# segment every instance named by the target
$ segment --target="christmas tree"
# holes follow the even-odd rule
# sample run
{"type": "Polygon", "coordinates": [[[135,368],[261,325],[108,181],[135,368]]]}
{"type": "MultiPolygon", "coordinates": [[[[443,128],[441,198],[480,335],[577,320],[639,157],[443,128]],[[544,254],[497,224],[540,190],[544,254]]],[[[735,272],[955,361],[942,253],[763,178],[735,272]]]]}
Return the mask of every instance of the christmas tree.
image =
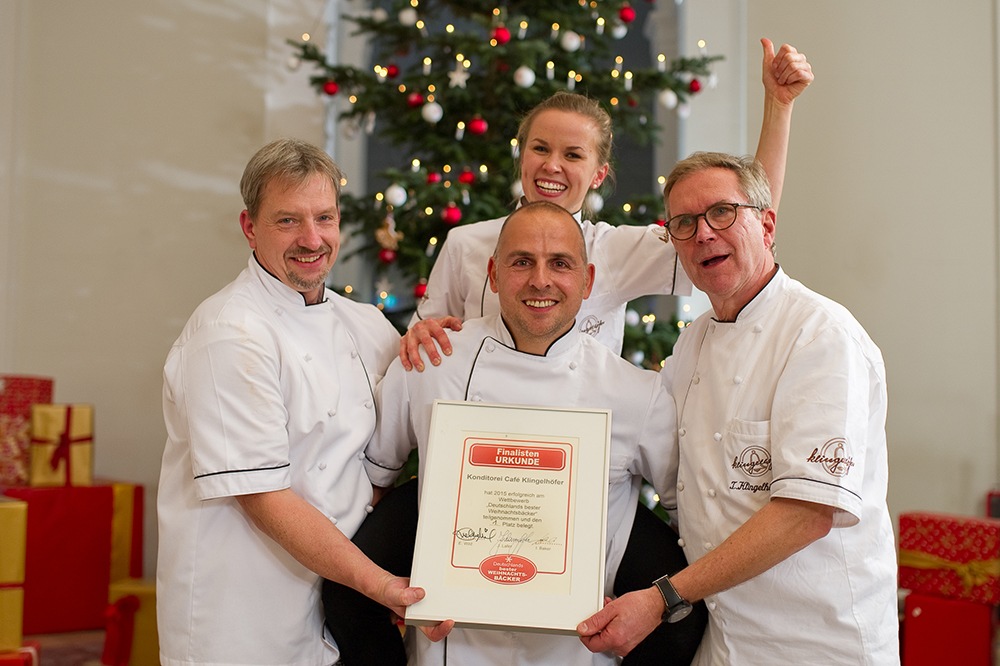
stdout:
{"type": "MultiPolygon", "coordinates": [[[[380,174],[382,190],[360,195],[345,192],[340,200],[345,229],[362,240],[357,251],[367,255],[381,271],[392,270],[417,299],[450,227],[507,215],[519,195],[519,177],[513,166],[518,149],[515,138],[521,117],[533,106],[559,90],[571,90],[599,100],[613,119],[617,137],[623,134],[642,144],[654,139],[659,129],[652,118],[655,103],[685,113],[689,97],[711,83],[710,64],[721,56],[668,59],[664,54],[650,58],[652,66],[633,66],[615,48],[635,25],[637,11],[626,0],[507,0],[504,4],[478,1],[394,0],[376,3],[372,10],[345,17],[372,46],[372,68],[364,69],[336,63],[311,41],[292,41],[298,59],[315,65],[317,73],[309,79],[319,94],[348,100],[340,106],[339,122],[346,132],[365,132],[379,137],[394,148],[399,163],[380,174]]],[[[628,200],[623,206],[603,208],[603,192],[591,193],[587,207],[611,224],[662,224],[662,200],[654,190],[629,182],[618,187],[628,200]],[[638,190],[622,192],[626,184],[638,190]]],[[[642,364],[656,364],[669,350],[677,334],[676,322],[631,322],[625,356],[637,360],[637,351],[643,352],[642,364]]],[[[377,304],[399,323],[408,319],[408,312],[393,312],[383,294],[377,304]]]]}

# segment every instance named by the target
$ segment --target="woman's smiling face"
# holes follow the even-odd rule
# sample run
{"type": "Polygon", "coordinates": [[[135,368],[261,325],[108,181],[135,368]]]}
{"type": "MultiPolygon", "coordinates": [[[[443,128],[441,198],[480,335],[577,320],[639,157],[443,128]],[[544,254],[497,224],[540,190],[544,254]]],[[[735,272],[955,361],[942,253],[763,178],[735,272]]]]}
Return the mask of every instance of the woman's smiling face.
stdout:
{"type": "Polygon", "coordinates": [[[540,113],[531,124],[525,144],[521,149],[521,181],[525,196],[529,202],[548,201],[558,204],[573,214],[581,209],[587,194],[592,188],[601,184],[608,172],[609,165],[598,163],[597,137],[598,131],[593,122],[584,116],[572,112],[553,109],[549,109],[540,113]]]}

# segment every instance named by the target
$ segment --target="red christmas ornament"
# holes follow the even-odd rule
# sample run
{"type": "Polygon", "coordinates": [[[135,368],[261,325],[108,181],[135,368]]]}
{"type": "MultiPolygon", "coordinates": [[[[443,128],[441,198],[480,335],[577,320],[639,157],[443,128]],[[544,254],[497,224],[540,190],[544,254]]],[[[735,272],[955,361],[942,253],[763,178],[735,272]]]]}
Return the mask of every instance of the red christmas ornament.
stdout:
{"type": "Polygon", "coordinates": [[[334,81],[330,80],[325,82],[322,87],[323,91],[328,95],[333,96],[338,92],[339,88],[338,84],[334,81]]]}
{"type": "Polygon", "coordinates": [[[656,223],[659,226],[664,227],[666,224],[666,220],[662,218],[657,218],[656,223]]]}
{"type": "Polygon", "coordinates": [[[384,248],[380,250],[378,256],[379,260],[384,264],[390,264],[396,260],[397,256],[396,251],[389,249],[384,248]]]}
{"type": "Polygon", "coordinates": [[[475,175],[470,169],[466,169],[459,175],[458,179],[460,183],[468,185],[472,184],[475,180],[475,175]]]}
{"type": "Polygon", "coordinates": [[[394,64],[389,64],[386,69],[386,76],[389,78],[395,78],[399,75],[400,71],[399,67],[394,64]]]}
{"type": "Polygon", "coordinates": [[[421,107],[425,100],[423,95],[419,92],[414,91],[410,93],[407,97],[407,103],[408,107],[413,108],[421,107]]]}
{"type": "Polygon", "coordinates": [[[442,219],[446,224],[453,225],[458,224],[462,218],[462,213],[459,207],[453,203],[449,203],[441,212],[442,219]]]}
{"type": "Polygon", "coordinates": [[[422,299],[426,295],[427,287],[427,281],[425,278],[421,278],[415,286],[413,291],[414,297],[418,299],[422,299]]]}
{"type": "Polygon", "coordinates": [[[427,181],[426,179],[427,184],[435,184],[440,183],[442,179],[442,175],[437,172],[429,172],[427,175],[427,181]]]}
{"type": "Polygon", "coordinates": [[[509,42],[511,38],[511,33],[505,26],[501,25],[494,29],[492,35],[492,39],[496,41],[498,45],[503,45],[509,42]]]}
{"type": "Polygon", "coordinates": [[[629,95],[627,99],[627,102],[628,106],[632,107],[636,107],[638,104],[638,100],[635,96],[631,95],[629,95]]]}
{"type": "Polygon", "coordinates": [[[475,135],[484,135],[488,128],[488,124],[481,116],[477,116],[468,122],[468,130],[475,135]]]}
{"type": "Polygon", "coordinates": [[[619,11],[619,18],[625,23],[630,23],[634,21],[636,17],[636,12],[631,6],[626,4],[619,11]]]}
{"type": "Polygon", "coordinates": [[[695,78],[691,80],[688,87],[691,93],[696,93],[700,91],[702,87],[698,79],[695,78]]]}

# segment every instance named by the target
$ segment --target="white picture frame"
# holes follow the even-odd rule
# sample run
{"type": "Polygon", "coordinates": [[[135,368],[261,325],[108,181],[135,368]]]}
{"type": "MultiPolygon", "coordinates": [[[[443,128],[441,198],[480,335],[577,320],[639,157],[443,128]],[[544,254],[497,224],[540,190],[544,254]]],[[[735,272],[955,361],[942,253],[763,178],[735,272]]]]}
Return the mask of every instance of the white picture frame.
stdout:
{"type": "Polygon", "coordinates": [[[434,403],[427,454],[421,482],[420,515],[410,584],[425,588],[427,597],[407,609],[406,624],[426,625],[452,618],[459,627],[573,634],[578,623],[603,607],[606,548],[606,524],[611,422],[611,410],[532,407],[438,400],[434,403]]]}

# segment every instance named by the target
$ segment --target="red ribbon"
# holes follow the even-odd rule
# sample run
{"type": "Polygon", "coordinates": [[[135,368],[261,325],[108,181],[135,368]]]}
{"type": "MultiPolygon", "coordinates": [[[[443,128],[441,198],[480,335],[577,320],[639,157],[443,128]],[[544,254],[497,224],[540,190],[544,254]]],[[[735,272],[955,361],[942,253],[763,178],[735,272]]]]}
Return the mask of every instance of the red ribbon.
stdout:
{"type": "Polygon", "coordinates": [[[127,595],[120,598],[106,608],[104,615],[106,624],[105,642],[101,659],[101,663],[107,666],[129,666],[134,636],[134,619],[140,605],[140,598],[135,595],[127,595]]]}

